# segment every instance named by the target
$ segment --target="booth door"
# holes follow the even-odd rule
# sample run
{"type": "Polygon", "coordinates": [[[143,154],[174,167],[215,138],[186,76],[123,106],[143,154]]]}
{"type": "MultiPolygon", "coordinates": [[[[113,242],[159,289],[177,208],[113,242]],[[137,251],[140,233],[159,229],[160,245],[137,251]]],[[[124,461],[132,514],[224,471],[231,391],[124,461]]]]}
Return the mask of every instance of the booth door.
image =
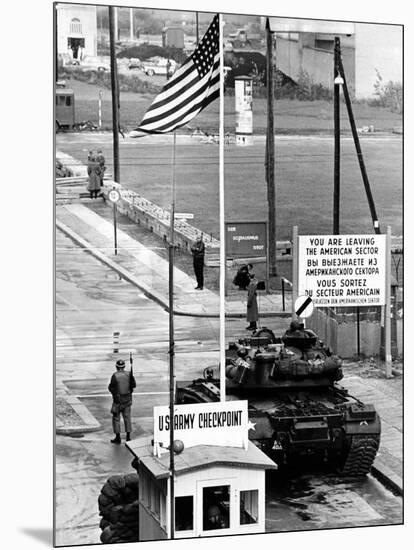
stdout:
{"type": "Polygon", "coordinates": [[[215,480],[201,481],[197,482],[197,499],[196,522],[196,536],[214,536],[228,534],[232,533],[236,524],[236,498],[234,486],[234,482],[232,478],[215,480]]]}

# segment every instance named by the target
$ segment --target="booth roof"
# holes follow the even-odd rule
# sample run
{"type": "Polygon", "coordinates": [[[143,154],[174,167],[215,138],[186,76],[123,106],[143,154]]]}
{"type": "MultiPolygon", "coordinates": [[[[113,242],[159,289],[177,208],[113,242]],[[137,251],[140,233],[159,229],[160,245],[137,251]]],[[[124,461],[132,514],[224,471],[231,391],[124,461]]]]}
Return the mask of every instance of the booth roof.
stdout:
{"type": "MultiPolygon", "coordinates": [[[[192,471],[214,466],[220,466],[220,465],[244,468],[277,469],[277,465],[259,449],[255,445],[249,441],[247,450],[241,448],[206,445],[202,445],[186,448],[179,454],[176,454],[174,458],[174,469],[176,475],[181,475],[192,471]]],[[[154,455],[150,437],[144,436],[126,443],[126,446],[152,474],[157,479],[161,479],[169,476],[169,469],[170,459],[169,452],[163,452],[160,458],[154,455]]]]}

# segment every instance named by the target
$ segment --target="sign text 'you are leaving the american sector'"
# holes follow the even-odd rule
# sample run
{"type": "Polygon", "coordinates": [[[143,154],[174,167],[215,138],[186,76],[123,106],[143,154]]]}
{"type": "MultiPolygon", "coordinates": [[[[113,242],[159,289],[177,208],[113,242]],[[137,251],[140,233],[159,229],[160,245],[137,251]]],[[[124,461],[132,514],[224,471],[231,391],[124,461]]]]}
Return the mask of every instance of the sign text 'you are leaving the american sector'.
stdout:
{"type": "Polygon", "coordinates": [[[298,265],[298,294],[304,294],[310,296],[316,306],[358,306],[385,305],[386,255],[386,235],[324,235],[322,236],[299,236],[298,265]]]}

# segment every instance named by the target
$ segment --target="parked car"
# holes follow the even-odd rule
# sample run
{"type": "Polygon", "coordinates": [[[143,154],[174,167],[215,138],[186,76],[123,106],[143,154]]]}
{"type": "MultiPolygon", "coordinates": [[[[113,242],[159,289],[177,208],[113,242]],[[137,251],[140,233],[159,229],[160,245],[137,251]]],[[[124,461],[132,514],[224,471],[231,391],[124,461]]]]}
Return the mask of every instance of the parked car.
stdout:
{"type": "Polygon", "coordinates": [[[128,68],[131,69],[137,68],[141,68],[142,64],[141,60],[138,58],[130,58],[128,62],[128,68]]]}
{"type": "Polygon", "coordinates": [[[110,70],[110,65],[106,62],[102,61],[98,59],[90,59],[86,58],[86,59],[82,61],[79,65],[80,68],[85,71],[91,70],[95,70],[99,72],[109,72],[110,70]]]}
{"type": "Polygon", "coordinates": [[[173,74],[177,67],[177,63],[172,59],[168,60],[167,58],[154,57],[142,62],[141,68],[148,76],[157,75],[166,75],[168,62],[170,65],[169,70],[170,74],[173,74]]]}

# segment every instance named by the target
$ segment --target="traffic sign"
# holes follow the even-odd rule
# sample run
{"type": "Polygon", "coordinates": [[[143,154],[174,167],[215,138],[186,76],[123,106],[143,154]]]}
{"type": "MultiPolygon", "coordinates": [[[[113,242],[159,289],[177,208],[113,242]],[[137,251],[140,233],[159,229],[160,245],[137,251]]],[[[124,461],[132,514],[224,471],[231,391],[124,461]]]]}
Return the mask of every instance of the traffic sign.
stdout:
{"type": "Polygon", "coordinates": [[[115,189],[113,189],[109,191],[108,196],[109,200],[113,203],[115,203],[119,201],[121,196],[120,195],[119,191],[115,189]]]}
{"type": "Polygon", "coordinates": [[[192,219],[194,218],[194,214],[192,213],[174,213],[174,218],[177,219],[192,219]]]}
{"type": "Polygon", "coordinates": [[[295,312],[298,317],[306,318],[312,315],[314,309],[314,305],[312,300],[309,296],[301,295],[295,301],[295,312]]]}

